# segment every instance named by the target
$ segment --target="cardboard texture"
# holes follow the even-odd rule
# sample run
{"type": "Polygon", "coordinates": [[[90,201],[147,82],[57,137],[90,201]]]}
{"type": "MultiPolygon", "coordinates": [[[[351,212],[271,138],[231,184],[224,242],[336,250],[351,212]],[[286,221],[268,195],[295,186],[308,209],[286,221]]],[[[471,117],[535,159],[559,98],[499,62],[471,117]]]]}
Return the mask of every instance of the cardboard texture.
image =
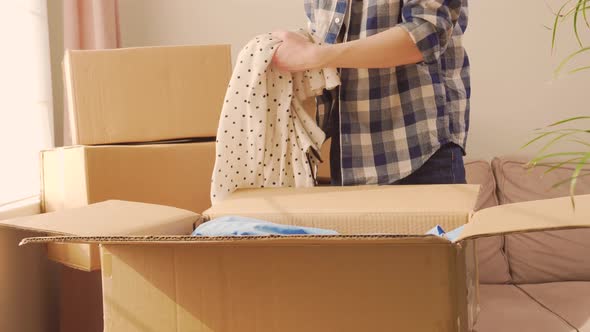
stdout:
{"type": "Polygon", "coordinates": [[[210,206],[210,181],[215,158],[215,142],[210,142],[197,143],[136,145],[92,146],[76,146],[44,151],[41,153],[42,165],[42,210],[48,212],[79,207],[98,202],[115,199],[167,205],[200,213],[210,206]]]}
{"type": "Polygon", "coordinates": [[[156,141],[200,137],[215,137],[221,108],[232,69],[229,45],[213,45],[209,46],[185,46],[130,48],[105,50],[66,50],[63,66],[65,86],[73,144],[85,145],[156,141]]]}
{"type": "MultiPolygon", "coordinates": [[[[116,199],[166,205],[199,212],[210,206],[209,191],[215,153],[215,142],[210,142],[197,143],[109,146],[78,146],[55,149],[42,152],[42,210],[48,212],[80,207],[99,202],[116,199]]],[[[84,245],[63,245],[53,244],[48,246],[49,257],[73,268],[90,271],[100,269],[100,258],[97,248],[84,245]]]]}
{"type": "Polygon", "coordinates": [[[511,204],[507,204],[482,210],[476,213],[469,224],[467,224],[457,241],[501,234],[506,234],[552,230],[580,228],[590,227],[590,195],[582,195],[575,198],[576,206],[574,210],[570,197],[533,201],[511,204]]]}
{"type": "Polygon", "coordinates": [[[70,268],[66,266],[61,266],[60,276],[59,317],[60,332],[102,332],[104,328],[102,299],[101,272],[97,271],[88,272],[70,268]]]}
{"type": "Polygon", "coordinates": [[[373,234],[377,233],[422,235],[437,224],[441,225],[445,230],[451,230],[468,222],[470,213],[475,205],[479,186],[469,185],[434,185],[430,186],[365,186],[343,187],[319,187],[293,190],[288,188],[253,190],[239,190],[224,200],[202,213],[209,219],[232,215],[238,215],[280,223],[333,229],[342,234],[373,234]]]}
{"type": "MultiPolygon", "coordinates": [[[[315,237],[275,237],[207,238],[180,236],[68,236],[27,239],[22,243],[102,243],[102,273],[106,331],[375,331],[390,330],[413,331],[468,331],[474,322],[476,293],[474,284],[471,240],[504,231],[520,232],[577,227],[590,227],[590,208],[580,208],[570,214],[569,198],[497,207],[487,213],[483,210],[474,214],[462,239],[454,243],[441,238],[421,235],[350,235],[315,237]],[[557,210],[547,214],[539,211],[557,210]]],[[[310,215],[311,208],[322,209],[316,205],[303,212],[300,203],[328,196],[321,188],[316,192],[299,193],[298,199],[279,200],[279,207],[295,216],[297,211],[310,215]]],[[[381,208],[394,216],[396,212],[407,212],[412,205],[410,193],[424,191],[422,209],[430,211],[426,206],[439,204],[428,199],[426,192],[438,189],[430,186],[412,189],[396,201],[398,208],[381,208]]],[[[372,188],[343,189],[346,195],[356,192],[356,196],[370,197],[364,192],[372,188]]],[[[578,206],[590,206],[590,195],[577,197],[578,206]]],[[[257,199],[276,202],[274,196],[265,198],[271,191],[261,190],[257,199]]],[[[129,217],[123,214],[112,214],[110,222],[117,223],[129,217]]],[[[447,186],[448,191],[472,189],[464,186],[447,186]]],[[[453,195],[448,193],[438,197],[451,203],[453,195]]],[[[463,219],[471,212],[465,209],[463,219]]]]}
{"type": "Polygon", "coordinates": [[[461,314],[456,301],[459,281],[448,270],[457,264],[454,248],[450,244],[439,241],[420,241],[392,238],[377,243],[349,240],[308,244],[304,242],[283,245],[261,242],[258,246],[250,243],[217,246],[176,244],[163,246],[145,245],[132,246],[126,249],[121,246],[107,246],[103,253],[104,267],[102,271],[105,299],[105,331],[379,331],[391,329],[402,331],[458,331],[457,319],[461,314]]]}
{"type": "MultiPolygon", "coordinates": [[[[1,221],[0,226],[8,227],[54,235],[75,235],[79,236],[101,234],[106,236],[113,235],[138,235],[169,234],[182,235],[190,233],[200,218],[197,214],[184,210],[164,206],[133,202],[115,201],[108,201],[76,209],[72,209],[1,221]],[[125,217],[123,223],[121,218],[113,220],[113,216],[125,217]]],[[[84,244],[76,245],[55,243],[48,246],[48,258],[73,268],[88,271],[100,269],[100,257],[97,245],[84,244]]]]}

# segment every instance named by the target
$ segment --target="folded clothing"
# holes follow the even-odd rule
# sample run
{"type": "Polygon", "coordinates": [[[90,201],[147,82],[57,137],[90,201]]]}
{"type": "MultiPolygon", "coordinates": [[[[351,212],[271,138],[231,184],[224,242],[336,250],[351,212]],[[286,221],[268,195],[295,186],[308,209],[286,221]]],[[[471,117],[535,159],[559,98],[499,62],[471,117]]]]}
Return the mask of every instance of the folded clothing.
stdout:
{"type": "Polygon", "coordinates": [[[211,237],[222,236],[255,236],[278,235],[339,235],[336,231],[324,229],[277,224],[265,221],[250,218],[235,216],[228,216],[215,219],[201,225],[191,234],[194,236],[207,236],[211,237]]]}

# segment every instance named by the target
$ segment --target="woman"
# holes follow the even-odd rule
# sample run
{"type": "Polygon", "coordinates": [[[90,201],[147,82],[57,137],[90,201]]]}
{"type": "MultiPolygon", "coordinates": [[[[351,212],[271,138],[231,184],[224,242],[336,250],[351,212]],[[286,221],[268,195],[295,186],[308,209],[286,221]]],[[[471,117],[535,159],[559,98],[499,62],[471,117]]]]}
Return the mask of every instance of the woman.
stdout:
{"type": "Polygon", "coordinates": [[[332,138],[331,157],[333,183],[339,185],[392,184],[439,184],[466,183],[463,159],[469,126],[470,79],[468,58],[462,44],[462,38],[467,26],[467,0],[404,0],[335,0],[304,0],[311,32],[322,43],[314,44],[292,32],[278,31],[273,34],[283,41],[274,58],[274,64],[285,71],[299,71],[326,67],[339,68],[342,83],[339,89],[325,92],[318,100],[318,121],[332,138]]]}

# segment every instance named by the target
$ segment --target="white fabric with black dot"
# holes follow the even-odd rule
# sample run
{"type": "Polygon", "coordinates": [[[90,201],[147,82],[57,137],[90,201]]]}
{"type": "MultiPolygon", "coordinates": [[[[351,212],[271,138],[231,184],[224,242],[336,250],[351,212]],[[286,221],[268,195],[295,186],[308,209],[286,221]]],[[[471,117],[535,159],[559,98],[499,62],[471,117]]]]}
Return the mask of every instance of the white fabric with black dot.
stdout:
{"type": "MultiPolygon", "coordinates": [[[[332,89],[341,84],[336,69],[312,70],[294,74],[277,71],[271,64],[274,53],[281,41],[267,34],[257,37],[246,45],[240,53],[227,91],[219,123],[216,147],[216,161],[212,177],[211,200],[215,204],[237,189],[242,188],[287,187],[314,187],[320,148],[325,139],[325,135],[310,114],[314,114],[315,110],[305,110],[304,102],[322,93],[323,88],[332,89]]],[[[299,31],[307,37],[311,38],[309,34],[299,31]]]]}

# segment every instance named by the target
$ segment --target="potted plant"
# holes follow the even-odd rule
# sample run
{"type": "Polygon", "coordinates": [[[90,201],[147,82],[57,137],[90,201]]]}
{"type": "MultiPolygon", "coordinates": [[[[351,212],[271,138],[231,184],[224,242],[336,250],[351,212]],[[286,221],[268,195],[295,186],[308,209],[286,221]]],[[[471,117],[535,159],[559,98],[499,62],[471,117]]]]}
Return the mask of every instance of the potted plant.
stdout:
{"type": "MultiPolygon", "coordinates": [[[[554,187],[569,184],[572,203],[576,207],[574,198],[576,185],[579,179],[590,175],[588,168],[590,164],[590,104],[589,110],[586,114],[560,121],[541,129],[536,130],[536,136],[523,147],[527,147],[535,143],[543,143],[542,147],[536,154],[529,164],[532,168],[539,165],[549,166],[545,173],[551,172],[566,164],[575,165],[574,169],[570,177],[554,185],[554,187]],[[560,151],[556,149],[557,143],[568,141],[575,148],[567,151],[560,151]],[[554,161],[557,157],[558,161],[554,161]]],[[[555,76],[562,74],[574,59],[584,58],[588,60],[588,65],[569,69],[568,74],[590,72],[590,47],[584,45],[581,36],[582,31],[590,31],[590,0],[567,0],[555,14],[552,30],[552,52],[556,47],[557,31],[565,26],[570,26],[578,44],[578,49],[562,60],[555,70],[555,76]]]]}

